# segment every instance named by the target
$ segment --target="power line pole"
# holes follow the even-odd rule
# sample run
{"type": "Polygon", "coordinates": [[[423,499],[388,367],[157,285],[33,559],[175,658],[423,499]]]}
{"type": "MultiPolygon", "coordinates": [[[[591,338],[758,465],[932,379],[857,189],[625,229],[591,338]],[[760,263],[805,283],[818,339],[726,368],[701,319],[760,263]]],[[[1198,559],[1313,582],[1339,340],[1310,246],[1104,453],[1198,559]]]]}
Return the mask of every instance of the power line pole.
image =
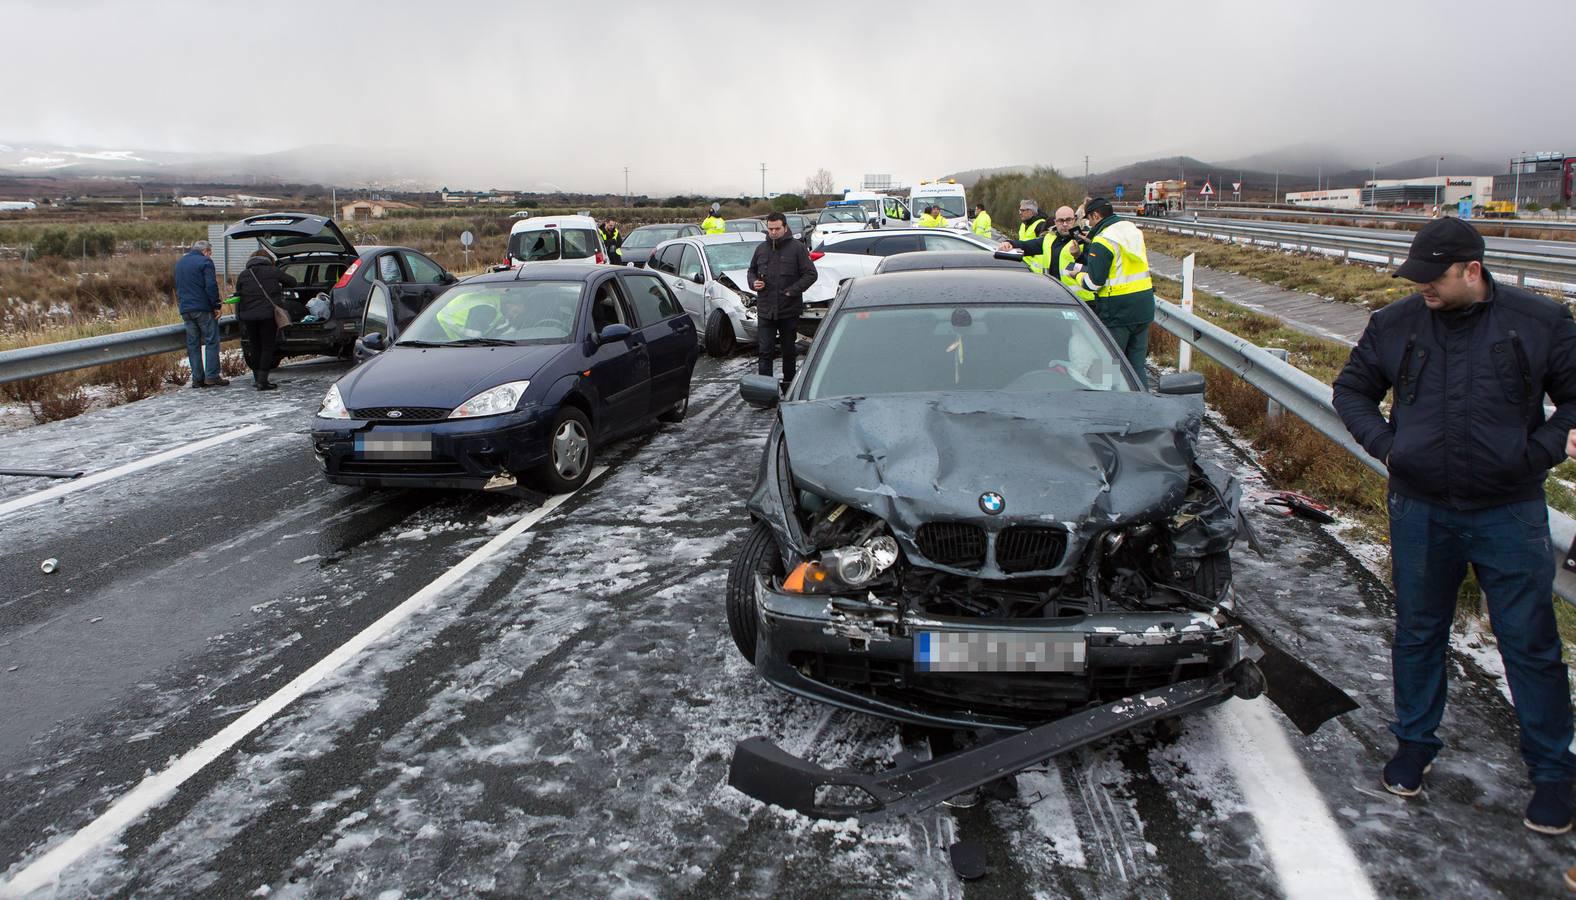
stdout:
{"type": "Polygon", "coordinates": [[[761,194],[762,200],[766,198],[765,176],[766,174],[766,165],[763,161],[760,165],[761,175],[761,194]]]}
{"type": "Polygon", "coordinates": [[[630,191],[629,190],[629,166],[623,167],[625,184],[624,199],[624,204],[627,208],[629,204],[630,191]]]}
{"type": "Polygon", "coordinates": [[[1087,155],[1084,156],[1084,170],[1083,186],[1085,195],[1088,195],[1089,191],[1089,167],[1090,157],[1087,155]]]}

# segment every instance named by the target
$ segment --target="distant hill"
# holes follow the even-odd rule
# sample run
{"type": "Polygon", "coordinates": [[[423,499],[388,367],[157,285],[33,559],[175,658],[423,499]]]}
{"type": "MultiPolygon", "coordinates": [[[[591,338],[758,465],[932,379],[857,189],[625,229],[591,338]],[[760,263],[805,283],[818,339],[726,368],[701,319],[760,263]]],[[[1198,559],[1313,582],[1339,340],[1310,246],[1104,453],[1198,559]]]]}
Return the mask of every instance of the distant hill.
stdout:
{"type": "Polygon", "coordinates": [[[971,169],[947,175],[941,176],[941,180],[953,179],[966,188],[970,187],[983,178],[1004,174],[1027,174],[1037,167],[1032,165],[1019,165],[990,168],[971,169]]]}

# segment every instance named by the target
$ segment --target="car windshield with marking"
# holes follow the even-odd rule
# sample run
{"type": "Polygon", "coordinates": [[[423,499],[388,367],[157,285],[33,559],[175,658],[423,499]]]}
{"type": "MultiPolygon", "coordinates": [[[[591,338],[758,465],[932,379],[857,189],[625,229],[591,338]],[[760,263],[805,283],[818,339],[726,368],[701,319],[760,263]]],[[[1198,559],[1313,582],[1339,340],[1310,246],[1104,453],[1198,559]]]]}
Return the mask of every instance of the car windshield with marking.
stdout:
{"type": "Polygon", "coordinates": [[[762,243],[757,241],[705,245],[704,252],[714,275],[729,271],[747,269],[751,262],[755,249],[762,243]]]}
{"type": "Polygon", "coordinates": [[[1023,392],[1132,391],[1127,376],[1090,321],[1078,310],[1055,306],[983,305],[959,306],[913,306],[847,310],[838,316],[810,372],[807,399],[926,392],[1017,391],[1023,392]]]}
{"type": "Polygon", "coordinates": [[[433,346],[564,343],[572,336],[583,285],[578,281],[555,281],[497,282],[457,287],[445,293],[418,317],[402,335],[396,346],[433,346]]]}

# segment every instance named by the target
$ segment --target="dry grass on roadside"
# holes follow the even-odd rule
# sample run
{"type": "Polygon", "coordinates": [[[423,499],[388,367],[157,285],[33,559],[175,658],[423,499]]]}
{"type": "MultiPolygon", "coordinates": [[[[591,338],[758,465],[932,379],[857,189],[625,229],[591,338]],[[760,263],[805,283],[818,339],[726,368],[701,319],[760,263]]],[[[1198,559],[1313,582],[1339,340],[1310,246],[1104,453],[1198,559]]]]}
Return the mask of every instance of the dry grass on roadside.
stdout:
{"type": "Polygon", "coordinates": [[[1286,288],[1377,309],[1403,298],[1416,290],[1411,284],[1393,279],[1388,271],[1361,264],[1348,264],[1325,257],[1274,250],[1171,234],[1149,228],[1145,233],[1146,244],[1164,254],[1178,258],[1195,253],[1198,265],[1246,275],[1286,288]]]}
{"type": "Polygon", "coordinates": [[[185,354],[165,354],[125,360],[99,367],[98,370],[113,389],[115,397],[122,403],[140,400],[158,393],[168,384],[184,383],[175,372],[184,372],[180,364],[185,354]]]}
{"type": "Polygon", "coordinates": [[[38,424],[76,417],[88,408],[90,400],[79,379],[75,377],[76,373],[62,373],[0,385],[0,395],[11,401],[25,405],[38,424]]]}

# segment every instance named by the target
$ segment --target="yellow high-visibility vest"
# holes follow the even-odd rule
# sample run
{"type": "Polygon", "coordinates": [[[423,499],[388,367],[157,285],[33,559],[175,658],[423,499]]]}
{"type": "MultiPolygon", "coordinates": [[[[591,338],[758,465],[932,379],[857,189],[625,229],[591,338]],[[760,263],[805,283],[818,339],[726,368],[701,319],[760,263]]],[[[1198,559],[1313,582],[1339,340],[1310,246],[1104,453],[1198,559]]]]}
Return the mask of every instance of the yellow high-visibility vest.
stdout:
{"type": "Polygon", "coordinates": [[[1078,246],[1077,242],[1070,240],[1063,244],[1058,254],[1057,265],[1057,274],[1060,282],[1082,301],[1087,302],[1094,299],[1095,293],[1082,286],[1081,281],[1081,275],[1067,275],[1066,270],[1075,260],[1074,248],[1078,246]]]}
{"type": "MultiPolygon", "coordinates": [[[[1025,254],[1024,259],[1025,264],[1034,272],[1038,274],[1043,273],[1050,262],[1047,245],[1042,243],[1042,253],[1033,255],[1025,254]]],[[[1029,221],[1020,223],[1019,232],[1019,241],[1025,241],[1030,240],[1036,237],[1036,218],[1029,221]]],[[[1051,232],[1047,231],[1047,236],[1051,232]]]]}
{"type": "Polygon", "coordinates": [[[713,215],[707,217],[702,223],[702,228],[706,234],[721,234],[726,232],[725,221],[718,216],[713,215]]]}
{"type": "Polygon", "coordinates": [[[1105,282],[1095,294],[1101,298],[1122,296],[1152,289],[1153,283],[1149,268],[1144,240],[1141,230],[1130,221],[1120,220],[1100,231],[1093,241],[1109,248],[1113,255],[1111,270],[1105,282]]]}
{"type": "Polygon", "coordinates": [[[938,228],[946,226],[946,221],[944,217],[923,213],[922,212],[918,225],[922,227],[938,228]]]}
{"type": "Polygon", "coordinates": [[[992,221],[987,211],[981,211],[975,218],[972,225],[972,231],[978,236],[989,239],[992,232],[992,221]]]}

